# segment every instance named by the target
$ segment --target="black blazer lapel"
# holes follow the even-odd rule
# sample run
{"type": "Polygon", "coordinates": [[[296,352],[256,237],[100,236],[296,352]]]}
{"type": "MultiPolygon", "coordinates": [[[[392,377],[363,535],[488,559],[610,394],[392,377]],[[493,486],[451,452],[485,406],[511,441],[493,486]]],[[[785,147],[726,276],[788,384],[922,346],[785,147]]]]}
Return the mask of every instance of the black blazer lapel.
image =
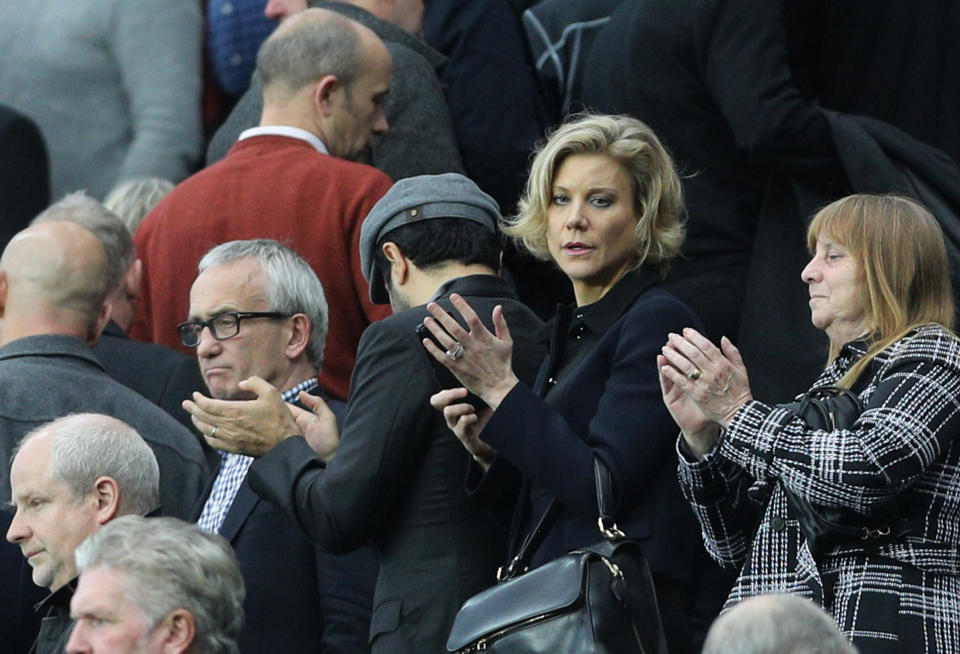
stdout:
{"type": "Polygon", "coordinates": [[[260,500],[259,496],[249,487],[246,477],[239,488],[232,504],[224,520],[220,533],[225,539],[232,542],[242,526],[260,500]]]}

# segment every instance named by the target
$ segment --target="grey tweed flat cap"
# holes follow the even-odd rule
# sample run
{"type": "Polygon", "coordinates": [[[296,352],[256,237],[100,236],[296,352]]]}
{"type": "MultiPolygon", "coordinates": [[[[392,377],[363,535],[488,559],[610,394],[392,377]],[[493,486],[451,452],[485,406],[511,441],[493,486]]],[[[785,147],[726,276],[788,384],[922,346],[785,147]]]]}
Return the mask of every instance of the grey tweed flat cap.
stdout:
{"type": "Polygon", "coordinates": [[[369,285],[369,295],[372,303],[385,304],[389,301],[382,278],[374,269],[374,256],[378,241],[391,230],[416,222],[438,218],[457,218],[473,221],[495,232],[500,215],[498,204],[493,198],[484,192],[470,179],[456,172],[437,175],[423,175],[401,179],[376,203],[364,220],[361,228],[360,251],[362,272],[369,285]]]}

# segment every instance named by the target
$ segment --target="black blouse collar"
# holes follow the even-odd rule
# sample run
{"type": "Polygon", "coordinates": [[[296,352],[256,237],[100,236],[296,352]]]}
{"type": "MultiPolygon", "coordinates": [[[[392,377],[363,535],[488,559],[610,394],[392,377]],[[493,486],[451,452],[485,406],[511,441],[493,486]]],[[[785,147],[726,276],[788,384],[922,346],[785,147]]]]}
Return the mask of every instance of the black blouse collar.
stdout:
{"type": "Polygon", "coordinates": [[[633,303],[637,297],[659,281],[659,276],[654,268],[642,266],[627,273],[600,299],[590,304],[579,307],[572,304],[558,305],[556,316],[546,324],[539,334],[538,341],[544,343],[549,342],[555,330],[568,328],[573,322],[582,322],[586,328],[597,334],[603,334],[614,324],[633,303]]]}

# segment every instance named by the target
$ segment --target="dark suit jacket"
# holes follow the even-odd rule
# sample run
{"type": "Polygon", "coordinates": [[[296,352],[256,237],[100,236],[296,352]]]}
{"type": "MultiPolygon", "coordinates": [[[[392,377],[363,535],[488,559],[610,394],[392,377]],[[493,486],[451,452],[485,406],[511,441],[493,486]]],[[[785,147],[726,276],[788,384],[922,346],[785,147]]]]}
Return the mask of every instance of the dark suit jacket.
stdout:
{"type": "MultiPolygon", "coordinates": [[[[175,418],[191,431],[196,432],[189,415],[181,406],[182,401],[191,397],[192,392],[197,391],[205,393],[207,389],[196,359],[162,346],[133,340],[112,319],[107,325],[98,343],[91,349],[111,377],[145,397],[175,418]]],[[[198,440],[206,451],[206,441],[198,436],[198,440]]]]}
{"type": "MultiPolygon", "coordinates": [[[[0,643],[3,643],[3,651],[12,654],[24,654],[28,651],[36,636],[40,626],[40,616],[32,607],[46,596],[46,590],[36,586],[31,580],[31,568],[26,562],[18,545],[8,542],[5,538],[0,541],[0,591],[0,643]]],[[[12,513],[4,508],[0,508],[0,535],[5,535],[12,521],[12,513]]]]}
{"type": "MultiPolygon", "coordinates": [[[[371,541],[381,562],[370,634],[373,653],[384,654],[442,652],[454,617],[465,598],[494,583],[495,567],[504,561],[505,535],[485,512],[464,494],[463,477],[469,457],[446,426],[441,413],[429,406],[429,395],[454,384],[448,372],[440,379],[415,330],[428,313],[421,305],[372,324],[362,336],[338,453],[326,468],[315,458],[302,438],[290,438],[252,464],[248,477],[255,491],[286,510],[324,549],[343,553],[371,541]]],[[[488,325],[493,307],[502,303],[514,340],[514,368],[523,379],[531,380],[543,354],[532,338],[542,323],[515,296],[505,281],[492,275],[475,275],[452,280],[438,302],[450,312],[449,293],[461,293],[488,325]]]]}
{"type": "Polygon", "coordinates": [[[49,202],[49,171],[47,154],[43,138],[38,127],[28,117],[0,104],[0,199],[0,250],[4,247],[15,234],[26,227],[31,219],[43,210],[49,202]]]}
{"type": "MultiPolygon", "coordinates": [[[[246,588],[244,628],[238,641],[242,654],[309,654],[320,652],[327,654],[361,654],[368,651],[367,639],[377,565],[374,555],[367,547],[345,556],[332,555],[314,547],[295,523],[278,507],[260,498],[244,479],[220,530],[220,534],[230,542],[238,559],[246,588]]],[[[330,399],[321,393],[338,417],[342,421],[344,404],[330,399]]],[[[210,490],[209,486],[194,516],[198,519],[210,490]]]]}

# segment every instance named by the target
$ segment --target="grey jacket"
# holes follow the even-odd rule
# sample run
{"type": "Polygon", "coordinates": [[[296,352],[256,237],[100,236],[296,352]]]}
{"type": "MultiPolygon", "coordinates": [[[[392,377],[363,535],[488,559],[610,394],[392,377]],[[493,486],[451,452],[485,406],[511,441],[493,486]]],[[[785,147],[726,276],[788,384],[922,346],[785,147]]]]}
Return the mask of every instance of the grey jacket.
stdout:
{"type": "Polygon", "coordinates": [[[0,348],[0,501],[8,503],[11,498],[9,471],[12,452],[22,437],[37,426],[70,413],[91,412],[107,414],[131,424],[152,448],[159,464],[161,510],[164,515],[188,519],[204,487],[208,473],[199,440],[160,408],[108,376],[87,345],[77,338],[63,335],[38,335],[18,339],[0,348]]]}
{"type": "MultiPolygon", "coordinates": [[[[376,140],[374,144],[370,163],[395,180],[416,175],[464,171],[457,147],[449,111],[436,71],[444,63],[444,57],[420,39],[356,6],[336,1],[313,2],[309,5],[335,11],[370,28],[383,40],[392,58],[392,78],[384,109],[389,126],[389,132],[376,140]]],[[[206,162],[208,166],[222,159],[244,130],[259,124],[262,111],[262,87],[256,75],[250,87],[236,105],[224,124],[214,135],[208,148],[206,162]]]]}

